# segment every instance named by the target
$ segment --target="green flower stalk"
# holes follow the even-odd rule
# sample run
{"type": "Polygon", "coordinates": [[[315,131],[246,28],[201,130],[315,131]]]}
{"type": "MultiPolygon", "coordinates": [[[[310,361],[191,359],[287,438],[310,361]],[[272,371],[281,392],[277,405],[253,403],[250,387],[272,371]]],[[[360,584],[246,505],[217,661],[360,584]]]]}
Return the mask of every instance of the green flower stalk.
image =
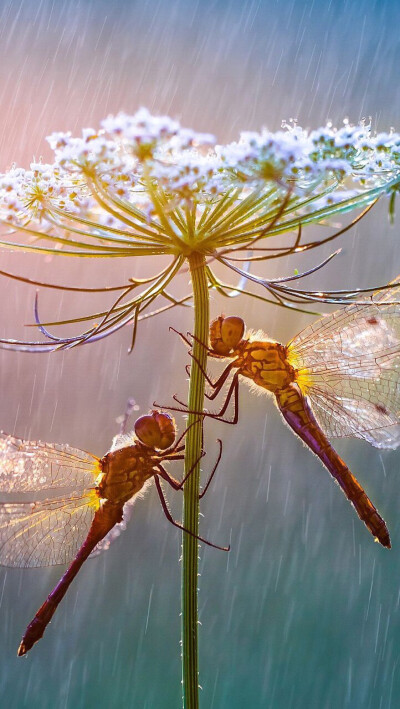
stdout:
{"type": "MultiPolygon", "coordinates": [[[[198,606],[197,591],[198,569],[198,544],[195,538],[184,533],[182,563],[182,674],[184,694],[184,705],[191,708],[198,707],[198,606]]],[[[193,254],[189,259],[193,291],[195,320],[194,331],[193,360],[189,385],[188,404],[189,411],[202,411],[204,406],[204,392],[205,384],[203,371],[206,367],[207,352],[199,342],[207,342],[209,329],[209,294],[205,266],[204,255],[193,254]]],[[[183,525],[198,535],[199,513],[200,464],[199,462],[184,487],[183,525]]],[[[189,412],[187,425],[191,427],[187,435],[185,451],[185,470],[191,470],[202,448],[202,418],[189,412]]]]}
{"type": "MultiPolygon", "coordinates": [[[[251,273],[252,263],[313,250],[338,238],[364,217],[382,195],[389,195],[389,214],[393,217],[395,195],[400,185],[400,136],[395,133],[374,134],[369,125],[344,125],[338,130],[329,125],[309,133],[293,123],[276,132],[243,133],[237,142],[217,146],[213,136],[188,130],[168,117],[153,117],[143,108],[133,116],[122,114],[103,120],[100,130],[86,129],[78,139],[67,133],[54,133],[48,140],[54,152],[54,163],[32,162],[29,171],[15,166],[0,176],[0,221],[3,225],[2,248],[74,258],[136,258],[146,257],[146,264],[155,262],[152,277],[134,278],[117,285],[89,288],[39,282],[14,274],[0,273],[33,285],[68,291],[112,293],[112,302],[100,312],[90,312],[74,319],[41,322],[35,301],[35,323],[43,338],[35,341],[1,339],[0,346],[7,349],[41,352],[78,346],[99,340],[127,325],[131,326],[133,348],[139,321],[181,304],[194,309],[194,358],[190,372],[188,411],[203,411],[206,353],[200,342],[207,343],[209,320],[209,289],[213,289],[225,297],[248,295],[279,306],[298,309],[303,304],[319,302],[340,303],[356,301],[374,290],[311,291],[298,286],[301,279],[326,265],[338,251],[306,272],[278,279],[267,279],[251,273]],[[331,217],[357,210],[357,215],[341,229],[315,240],[303,237],[306,225],[328,225],[331,217]],[[189,270],[193,289],[182,298],[176,298],[171,289],[176,276],[189,270]],[[78,334],[68,337],[53,333],[53,327],[76,323],[78,334]],[[216,274],[215,264],[226,270],[227,283],[216,274]],[[252,282],[259,292],[246,288],[246,281],[252,282]]],[[[185,709],[195,709],[199,706],[198,689],[197,589],[198,547],[196,539],[183,533],[182,595],[183,683],[185,709]]],[[[198,534],[200,469],[198,464],[184,486],[184,526],[194,534],[198,534]]],[[[200,459],[202,442],[202,418],[190,413],[185,458],[186,473],[200,459]]]]}

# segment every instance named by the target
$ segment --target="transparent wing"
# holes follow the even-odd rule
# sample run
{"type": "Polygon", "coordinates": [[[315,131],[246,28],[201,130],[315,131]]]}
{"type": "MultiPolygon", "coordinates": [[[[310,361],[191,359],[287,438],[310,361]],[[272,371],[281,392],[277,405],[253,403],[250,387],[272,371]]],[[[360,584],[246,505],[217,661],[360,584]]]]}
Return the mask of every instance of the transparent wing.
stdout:
{"type": "Polygon", "coordinates": [[[352,398],[327,393],[326,386],[313,386],[307,393],[316,417],[328,437],[341,437],[348,436],[361,438],[378,448],[397,448],[400,444],[400,426],[398,422],[398,417],[394,416],[389,410],[383,411],[380,404],[376,404],[371,401],[362,400],[353,393],[352,398]]]}
{"type": "Polygon", "coordinates": [[[56,499],[35,503],[0,503],[0,564],[12,567],[35,567],[69,563],[73,559],[87,535],[99,502],[94,491],[88,491],[83,495],[56,499]]]}
{"type": "Polygon", "coordinates": [[[369,305],[354,304],[321,319],[307,328],[288,344],[288,359],[298,371],[298,382],[303,391],[308,395],[320,424],[329,437],[353,436],[365,439],[377,447],[394,448],[400,444],[400,303],[386,302],[400,296],[400,286],[375,296],[369,305]]]}
{"type": "Polygon", "coordinates": [[[134,495],[131,499],[126,502],[123,508],[123,518],[121,522],[116,524],[100,542],[96,546],[90,556],[92,558],[97,556],[104,551],[108,550],[110,546],[121,534],[126,528],[127,524],[131,518],[133,506],[137,500],[142,498],[148,488],[151,484],[152,480],[147,480],[140,491],[134,495]]]}
{"type": "Polygon", "coordinates": [[[373,298],[374,302],[385,302],[397,300],[400,302],[400,274],[390,283],[391,287],[386,289],[379,292],[374,293],[373,298]]]}
{"type": "Polygon", "coordinates": [[[0,432],[0,492],[25,492],[70,487],[74,490],[81,490],[90,486],[99,473],[98,459],[90,454],[65,444],[50,444],[37,441],[26,441],[0,432]]]}

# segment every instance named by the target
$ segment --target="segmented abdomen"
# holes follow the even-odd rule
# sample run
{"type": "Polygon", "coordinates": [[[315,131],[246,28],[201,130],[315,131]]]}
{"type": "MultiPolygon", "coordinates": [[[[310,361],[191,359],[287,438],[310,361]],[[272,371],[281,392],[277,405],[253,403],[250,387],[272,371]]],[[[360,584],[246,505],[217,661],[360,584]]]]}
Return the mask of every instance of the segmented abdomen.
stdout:
{"type": "Polygon", "coordinates": [[[379,541],[384,546],[390,548],[390,539],[388,530],[385,523],[363,489],[344,462],[336,452],[320,428],[306,399],[297,385],[293,383],[287,387],[275,393],[280,411],[290,427],[317,456],[337,481],[344,493],[354,506],[360,519],[364,522],[370,531],[379,541]]]}

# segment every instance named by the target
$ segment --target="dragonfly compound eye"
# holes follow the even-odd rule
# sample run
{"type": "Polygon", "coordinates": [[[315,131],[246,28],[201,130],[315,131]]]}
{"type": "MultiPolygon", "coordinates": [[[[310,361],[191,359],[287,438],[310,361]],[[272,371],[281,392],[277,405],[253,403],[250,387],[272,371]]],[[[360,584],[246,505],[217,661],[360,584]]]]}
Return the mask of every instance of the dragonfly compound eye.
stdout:
{"type": "Polygon", "coordinates": [[[231,351],[235,349],[243,337],[245,329],[245,325],[242,318],[234,316],[226,317],[221,316],[213,321],[210,326],[210,340],[212,348],[219,354],[228,355],[231,351]]]}
{"type": "Polygon", "coordinates": [[[139,440],[145,445],[149,447],[164,450],[170,447],[174,442],[176,434],[175,424],[173,418],[167,414],[155,411],[151,414],[140,417],[135,424],[135,432],[139,440]]]}

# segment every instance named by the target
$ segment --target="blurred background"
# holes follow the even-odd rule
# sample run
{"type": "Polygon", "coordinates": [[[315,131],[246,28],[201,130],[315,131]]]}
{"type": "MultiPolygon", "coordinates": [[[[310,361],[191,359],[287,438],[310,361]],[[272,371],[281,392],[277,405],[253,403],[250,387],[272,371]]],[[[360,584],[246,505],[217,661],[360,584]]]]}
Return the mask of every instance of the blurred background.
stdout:
{"type": "MultiPolygon", "coordinates": [[[[216,435],[224,437],[224,457],[212,490],[203,501],[202,533],[219,544],[232,543],[230,555],[201,547],[200,606],[202,707],[209,709],[263,708],[290,709],[394,708],[400,706],[400,573],[399,474],[400,452],[380,452],[360,442],[340,441],[336,445],[389,524],[393,547],[390,553],[376,544],[324,469],[282,423],[272,401],[241,388],[239,425],[208,424],[205,472],[213,466],[216,435]]],[[[281,119],[297,118],[301,126],[311,127],[371,116],[377,130],[400,129],[399,39],[400,5],[389,0],[291,0],[285,4],[272,0],[130,0],[0,1],[0,171],[4,171],[14,162],[27,167],[34,156],[51,157],[44,137],[53,131],[95,127],[109,112],[134,112],[143,104],[156,113],[168,113],[189,127],[215,133],[222,143],[236,138],[240,130],[280,127],[281,119]]],[[[127,530],[106,555],[87,563],[59,609],[45,637],[26,659],[17,659],[16,652],[22,631],[63,571],[62,567],[28,570],[0,569],[0,704],[9,708],[74,709],[129,707],[171,709],[180,706],[180,537],[165,519],[153,489],[136,507],[127,530]]],[[[141,326],[135,351],[128,357],[130,333],[127,329],[103,342],[63,353],[32,355],[0,351],[0,429],[23,437],[63,442],[103,455],[108,449],[129,395],[145,414],[154,400],[167,404],[175,391],[185,395],[187,352],[167,326],[191,329],[191,311],[176,309],[141,326]]],[[[384,201],[355,230],[342,237],[342,255],[307,283],[320,288],[376,285],[400,273],[399,220],[390,228],[384,201]]],[[[143,273],[143,266],[127,260],[91,263],[64,258],[40,259],[32,255],[1,251],[0,268],[34,278],[73,285],[112,285],[143,273]]],[[[241,313],[250,328],[261,328],[284,343],[310,322],[312,317],[237,299],[227,302],[214,295],[211,315],[241,313]]],[[[33,321],[34,288],[0,278],[0,336],[28,338],[36,334],[24,325],[33,321]]],[[[42,290],[39,297],[42,319],[79,315],[108,305],[107,297],[64,295],[42,290]]],[[[258,273],[286,275],[313,265],[330,251],[265,264],[258,273]]],[[[187,292],[188,275],[181,275],[176,292],[187,292]]],[[[171,501],[175,516],[181,516],[178,494],[171,501]]]]}

